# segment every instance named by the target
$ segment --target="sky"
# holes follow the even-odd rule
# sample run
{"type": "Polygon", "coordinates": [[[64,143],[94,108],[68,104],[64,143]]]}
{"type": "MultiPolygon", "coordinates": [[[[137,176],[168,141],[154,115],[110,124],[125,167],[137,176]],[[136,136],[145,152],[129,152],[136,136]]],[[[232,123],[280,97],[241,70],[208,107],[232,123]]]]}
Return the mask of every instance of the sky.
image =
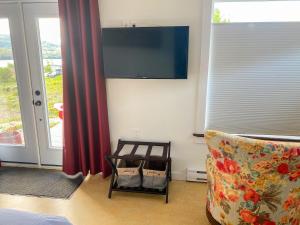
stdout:
{"type": "Polygon", "coordinates": [[[296,21],[300,22],[300,1],[256,1],[250,2],[219,2],[215,3],[214,7],[219,9],[221,13],[222,19],[229,19],[230,22],[274,22],[278,21],[283,22],[289,22],[296,21]]]}
{"type": "Polygon", "coordinates": [[[8,19],[2,19],[4,18],[0,19],[0,34],[6,34],[6,35],[10,34],[9,27],[8,19]]]}
{"type": "MultiPolygon", "coordinates": [[[[40,37],[42,41],[46,41],[55,44],[60,45],[61,41],[60,40],[60,26],[59,19],[57,18],[40,18],[38,21],[39,25],[40,35],[40,37]]],[[[0,21],[0,34],[10,35],[9,23],[8,19],[1,18],[0,21]]]]}
{"type": "Polygon", "coordinates": [[[47,42],[59,45],[61,44],[60,35],[60,23],[58,18],[40,18],[39,21],[39,27],[41,39],[43,41],[47,41],[47,42]]]}

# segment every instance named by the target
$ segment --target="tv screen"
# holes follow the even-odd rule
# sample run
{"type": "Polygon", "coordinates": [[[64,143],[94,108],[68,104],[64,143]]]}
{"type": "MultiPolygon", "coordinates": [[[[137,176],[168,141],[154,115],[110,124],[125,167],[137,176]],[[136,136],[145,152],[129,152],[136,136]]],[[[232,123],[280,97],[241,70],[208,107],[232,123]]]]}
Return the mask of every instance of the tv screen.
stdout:
{"type": "Polygon", "coordinates": [[[123,78],[156,79],[187,79],[188,59],[188,50],[189,30],[189,26],[175,26],[173,27],[143,27],[109,28],[103,28],[102,32],[104,73],[107,78],[123,78]]]}

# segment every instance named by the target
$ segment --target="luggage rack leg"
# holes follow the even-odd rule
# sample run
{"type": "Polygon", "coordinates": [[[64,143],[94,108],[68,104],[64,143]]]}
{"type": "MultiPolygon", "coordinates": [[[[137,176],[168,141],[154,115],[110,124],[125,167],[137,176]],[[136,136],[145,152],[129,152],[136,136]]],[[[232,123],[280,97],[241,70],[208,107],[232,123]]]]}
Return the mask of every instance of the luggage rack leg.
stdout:
{"type": "Polygon", "coordinates": [[[110,185],[109,189],[108,198],[111,199],[112,192],[115,179],[115,176],[117,172],[116,169],[115,165],[109,157],[106,157],[106,159],[111,167],[112,169],[112,173],[110,185]]]}
{"type": "Polygon", "coordinates": [[[114,169],[112,175],[111,179],[109,191],[108,196],[109,199],[111,199],[112,191],[114,183],[115,177],[115,172],[114,169]]]}
{"type": "Polygon", "coordinates": [[[172,164],[171,166],[172,161],[170,157],[169,161],[169,165],[168,163],[169,169],[168,167],[169,172],[168,177],[169,181],[172,181],[172,171],[171,173],[172,164]]]}
{"type": "Polygon", "coordinates": [[[168,182],[169,182],[167,179],[166,192],[165,203],[168,204],[168,191],[169,193],[168,182]]]}
{"type": "Polygon", "coordinates": [[[171,158],[169,158],[168,161],[167,175],[166,180],[166,192],[165,203],[168,204],[169,198],[168,200],[169,195],[168,197],[169,193],[169,183],[172,179],[171,174],[171,158]]]}

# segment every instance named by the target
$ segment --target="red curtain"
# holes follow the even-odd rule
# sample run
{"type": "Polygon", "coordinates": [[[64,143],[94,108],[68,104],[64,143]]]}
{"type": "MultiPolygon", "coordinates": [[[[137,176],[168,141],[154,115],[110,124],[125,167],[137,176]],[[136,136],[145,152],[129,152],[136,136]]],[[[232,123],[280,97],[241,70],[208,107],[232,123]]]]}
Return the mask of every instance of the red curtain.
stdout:
{"type": "Polygon", "coordinates": [[[63,71],[64,130],[63,170],[66,174],[73,175],[81,171],[86,176],[89,172],[93,175],[102,172],[104,177],[108,176],[111,172],[109,166],[104,159],[105,155],[111,152],[108,120],[107,103],[105,80],[103,73],[101,50],[101,30],[99,13],[98,0],[59,0],[59,12],[61,25],[63,71]]]}

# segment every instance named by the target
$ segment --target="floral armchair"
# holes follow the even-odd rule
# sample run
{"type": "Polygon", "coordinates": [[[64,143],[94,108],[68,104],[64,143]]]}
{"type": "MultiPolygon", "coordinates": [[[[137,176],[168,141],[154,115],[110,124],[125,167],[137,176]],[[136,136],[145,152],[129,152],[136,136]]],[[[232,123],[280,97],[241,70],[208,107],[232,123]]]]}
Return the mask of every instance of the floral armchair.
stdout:
{"type": "Polygon", "coordinates": [[[215,224],[230,225],[300,225],[300,143],[275,142],[271,141],[258,140],[231,135],[216,131],[207,131],[205,137],[210,153],[207,160],[208,186],[209,185],[207,208],[207,212],[211,222],[215,224]]]}

